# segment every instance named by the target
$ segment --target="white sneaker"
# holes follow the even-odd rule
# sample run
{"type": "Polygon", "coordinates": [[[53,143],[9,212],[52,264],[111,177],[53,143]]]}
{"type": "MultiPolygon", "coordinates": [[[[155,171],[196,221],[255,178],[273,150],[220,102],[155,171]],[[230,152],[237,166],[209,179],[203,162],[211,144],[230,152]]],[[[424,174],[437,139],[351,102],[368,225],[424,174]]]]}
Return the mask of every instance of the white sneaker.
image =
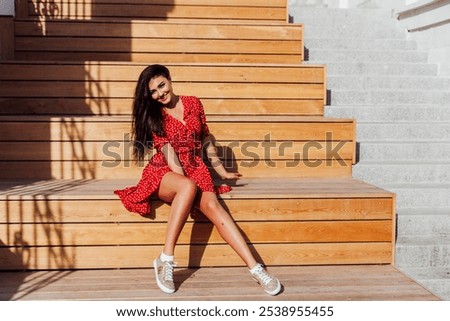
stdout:
{"type": "Polygon", "coordinates": [[[173,280],[173,273],[175,265],[173,262],[163,262],[160,258],[156,258],[153,262],[156,280],[158,287],[164,292],[170,294],[175,292],[175,288],[173,280]]]}
{"type": "Polygon", "coordinates": [[[277,278],[269,274],[264,268],[261,264],[258,264],[255,271],[250,273],[256,281],[262,286],[265,292],[271,295],[277,295],[281,290],[281,284],[277,278]]]}

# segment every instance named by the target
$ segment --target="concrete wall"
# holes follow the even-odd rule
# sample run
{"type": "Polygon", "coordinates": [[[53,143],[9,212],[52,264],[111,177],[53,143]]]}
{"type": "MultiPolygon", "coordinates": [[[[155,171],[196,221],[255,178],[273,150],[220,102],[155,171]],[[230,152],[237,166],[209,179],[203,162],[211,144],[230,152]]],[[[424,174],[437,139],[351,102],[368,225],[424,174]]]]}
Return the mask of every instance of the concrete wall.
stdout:
{"type": "Polygon", "coordinates": [[[316,7],[321,6],[331,8],[341,8],[345,9],[350,8],[377,8],[392,9],[393,5],[393,2],[398,3],[398,0],[394,1],[390,0],[289,0],[289,6],[314,6],[316,7]]]}
{"type": "Polygon", "coordinates": [[[0,16],[13,16],[14,14],[14,0],[0,0],[0,16]]]}
{"type": "Polygon", "coordinates": [[[439,64],[439,74],[445,76],[450,76],[450,0],[343,0],[289,0],[289,6],[293,7],[298,6],[309,6],[348,9],[354,8],[369,9],[384,9],[392,12],[392,17],[398,19],[400,27],[404,28],[409,39],[417,41],[419,50],[428,51],[429,55],[428,62],[439,64]]]}

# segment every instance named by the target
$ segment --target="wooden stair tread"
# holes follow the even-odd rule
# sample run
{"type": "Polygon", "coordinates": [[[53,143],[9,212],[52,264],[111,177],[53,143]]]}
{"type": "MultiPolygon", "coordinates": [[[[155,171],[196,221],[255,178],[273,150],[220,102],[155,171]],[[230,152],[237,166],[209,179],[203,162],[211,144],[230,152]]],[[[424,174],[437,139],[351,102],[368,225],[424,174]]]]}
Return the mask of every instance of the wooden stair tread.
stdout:
{"type": "MultiPolygon", "coordinates": [[[[393,193],[356,179],[348,177],[342,178],[243,178],[233,182],[218,181],[218,183],[226,183],[234,189],[230,192],[219,196],[223,199],[270,198],[348,198],[354,198],[371,197],[378,198],[393,197],[393,193]]],[[[47,200],[78,199],[117,199],[112,190],[134,185],[137,180],[127,179],[95,179],[91,180],[44,180],[40,181],[22,180],[0,180],[0,200],[30,200],[43,199],[47,200]]]]}
{"type": "MultiPolygon", "coordinates": [[[[249,276],[245,268],[240,267],[226,268],[176,269],[174,276],[178,291],[170,296],[170,300],[205,301],[211,300],[224,301],[265,301],[269,300],[292,301],[400,301],[439,301],[439,298],[406,276],[393,266],[389,265],[348,265],[344,266],[270,266],[268,271],[279,277],[284,286],[284,290],[280,295],[269,298],[249,276]],[[220,287],[216,286],[220,281],[220,287]]],[[[13,301],[32,300],[113,300],[117,301],[132,300],[163,301],[169,297],[158,289],[152,277],[153,270],[149,268],[141,269],[91,270],[64,271],[6,272],[0,273],[0,281],[3,289],[0,299],[13,301]]]]}

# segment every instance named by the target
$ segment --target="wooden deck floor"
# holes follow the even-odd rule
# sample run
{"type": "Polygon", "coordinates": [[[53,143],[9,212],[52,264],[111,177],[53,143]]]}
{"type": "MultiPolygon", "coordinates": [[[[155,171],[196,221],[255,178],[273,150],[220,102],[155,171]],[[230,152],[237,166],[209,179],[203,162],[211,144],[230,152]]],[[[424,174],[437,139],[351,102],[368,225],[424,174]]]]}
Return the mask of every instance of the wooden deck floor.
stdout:
{"type": "Polygon", "coordinates": [[[232,300],[247,301],[272,300],[295,301],[346,301],[350,300],[365,301],[435,301],[440,299],[390,265],[353,265],[351,266],[294,266],[270,267],[269,271],[278,276],[285,287],[280,295],[273,297],[266,295],[262,290],[251,278],[244,267],[228,268],[175,269],[175,278],[177,291],[170,295],[162,293],[155,284],[152,269],[100,270],[14,272],[0,272],[0,300],[18,301],[23,300],[154,300],[162,301],[169,300],[212,300],[223,301],[232,300]]]}

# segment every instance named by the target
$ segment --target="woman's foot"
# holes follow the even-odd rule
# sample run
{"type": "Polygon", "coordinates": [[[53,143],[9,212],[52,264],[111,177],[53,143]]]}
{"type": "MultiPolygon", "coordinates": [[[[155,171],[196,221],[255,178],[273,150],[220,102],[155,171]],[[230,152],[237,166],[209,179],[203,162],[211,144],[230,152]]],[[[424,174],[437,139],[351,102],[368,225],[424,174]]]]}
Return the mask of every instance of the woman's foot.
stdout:
{"type": "Polygon", "coordinates": [[[277,278],[269,274],[264,268],[261,264],[257,264],[256,266],[249,270],[252,276],[263,288],[265,292],[271,295],[277,295],[281,290],[281,284],[277,278]]]}
{"type": "Polygon", "coordinates": [[[175,292],[175,288],[173,280],[173,273],[175,265],[173,261],[162,261],[158,256],[153,262],[156,280],[158,287],[164,292],[170,294],[175,292]]]}

